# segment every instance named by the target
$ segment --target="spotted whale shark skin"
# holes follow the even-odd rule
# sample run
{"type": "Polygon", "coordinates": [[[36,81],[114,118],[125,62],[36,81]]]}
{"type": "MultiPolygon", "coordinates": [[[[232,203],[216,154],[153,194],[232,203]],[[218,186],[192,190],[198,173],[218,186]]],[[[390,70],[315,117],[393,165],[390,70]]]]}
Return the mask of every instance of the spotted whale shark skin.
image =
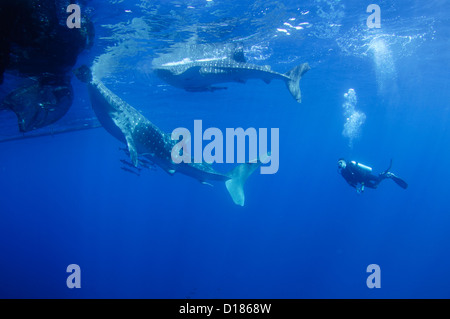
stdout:
{"type": "Polygon", "coordinates": [[[269,84],[273,80],[281,80],[285,82],[289,91],[296,101],[301,104],[300,79],[310,68],[308,64],[304,63],[295,67],[285,74],[279,73],[271,70],[270,66],[260,66],[244,62],[237,61],[231,58],[191,60],[187,58],[180,61],[167,63],[155,67],[154,70],[158,77],[174,87],[181,88],[191,92],[212,91],[227,88],[212,86],[216,84],[232,82],[244,83],[250,79],[260,79],[269,84]]]}
{"type": "Polygon", "coordinates": [[[252,162],[239,165],[229,172],[225,174],[215,171],[209,163],[183,163],[175,164],[172,160],[171,154],[174,146],[178,141],[172,140],[170,134],[165,133],[133,107],[124,101],[105,86],[103,82],[91,76],[89,81],[77,74],[80,80],[88,83],[88,89],[93,110],[103,127],[114,137],[127,145],[132,163],[137,167],[139,160],[139,156],[145,157],[173,176],[177,171],[206,184],[207,181],[223,181],[235,204],[243,206],[245,199],[243,187],[246,180],[262,163],[259,159],[252,162]]]}

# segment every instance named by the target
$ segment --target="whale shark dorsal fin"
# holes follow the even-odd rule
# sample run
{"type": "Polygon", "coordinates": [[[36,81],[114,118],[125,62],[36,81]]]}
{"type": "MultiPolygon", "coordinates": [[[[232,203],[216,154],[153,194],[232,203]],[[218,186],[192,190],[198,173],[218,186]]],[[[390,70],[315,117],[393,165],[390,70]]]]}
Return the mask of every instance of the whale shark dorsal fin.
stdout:
{"type": "Polygon", "coordinates": [[[132,164],[136,167],[138,166],[138,155],[133,138],[132,139],[131,135],[128,134],[125,136],[132,164]]]}
{"type": "Polygon", "coordinates": [[[233,54],[232,58],[235,62],[242,63],[247,63],[247,61],[244,55],[243,48],[236,50],[233,54]]]}

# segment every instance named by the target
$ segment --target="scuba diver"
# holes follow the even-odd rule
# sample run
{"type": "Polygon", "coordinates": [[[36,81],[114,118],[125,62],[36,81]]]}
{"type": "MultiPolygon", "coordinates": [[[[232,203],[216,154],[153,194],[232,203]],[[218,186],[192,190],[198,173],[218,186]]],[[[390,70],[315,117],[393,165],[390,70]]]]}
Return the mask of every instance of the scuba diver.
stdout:
{"type": "Polygon", "coordinates": [[[357,162],[353,161],[347,162],[345,159],[341,158],[338,161],[338,170],[340,174],[344,177],[348,184],[356,189],[358,193],[362,193],[366,187],[374,189],[378,187],[379,183],[383,180],[387,178],[391,179],[398,185],[404,189],[408,188],[408,184],[403,180],[391,172],[390,171],[392,164],[392,160],[391,160],[389,168],[378,175],[372,174],[372,168],[357,162]]]}

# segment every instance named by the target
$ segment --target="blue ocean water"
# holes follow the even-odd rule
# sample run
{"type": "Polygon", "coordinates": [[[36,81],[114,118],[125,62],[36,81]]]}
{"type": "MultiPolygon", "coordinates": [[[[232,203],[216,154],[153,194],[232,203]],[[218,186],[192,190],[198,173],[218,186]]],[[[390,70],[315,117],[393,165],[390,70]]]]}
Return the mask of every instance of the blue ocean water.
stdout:
{"type": "MultiPolygon", "coordinates": [[[[168,133],[178,127],[193,128],[194,119],[202,119],[204,128],[279,128],[280,169],[275,175],[252,174],[245,186],[245,207],[235,205],[221,182],[210,188],[183,174],[169,175],[162,170],[143,170],[140,177],[122,170],[120,160],[127,159],[122,144],[101,128],[0,143],[0,298],[438,298],[450,298],[450,236],[450,202],[447,183],[450,178],[449,84],[450,8],[446,1],[377,1],[381,11],[381,28],[370,29],[366,23],[368,2],[330,0],[286,1],[112,1],[90,1],[80,7],[92,18],[96,31],[94,46],[80,55],[76,65],[101,63],[107,87],[147,116],[156,125],[168,133]],[[296,103],[280,80],[267,84],[259,80],[227,84],[228,89],[214,92],[189,92],[169,86],[151,72],[152,62],[162,57],[183,58],[193,54],[215,56],[230,44],[240,44],[249,63],[269,66],[281,74],[306,61],[312,67],[301,80],[302,104],[296,103]],[[405,191],[389,180],[358,195],[336,171],[339,157],[357,160],[381,173],[393,158],[392,170],[410,184],[405,191]],[[353,110],[364,114],[364,121],[351,123],[350,136],[342,133],[348,117],[343,107],[350,88],[358,97],[353,110]],[[66,267],[75,263],[81,268],[81,288],[68,289],[66,267]],[[369,264],[378,264],[381,270],[381,288],[367,288],[369,264]]],[[[68,117],[90,106],[86,85],[73,77],[75,99],[68,117]]],[[[218,171],[225,172],[234,166],[230,164],[213,164],[218,171]]]]}

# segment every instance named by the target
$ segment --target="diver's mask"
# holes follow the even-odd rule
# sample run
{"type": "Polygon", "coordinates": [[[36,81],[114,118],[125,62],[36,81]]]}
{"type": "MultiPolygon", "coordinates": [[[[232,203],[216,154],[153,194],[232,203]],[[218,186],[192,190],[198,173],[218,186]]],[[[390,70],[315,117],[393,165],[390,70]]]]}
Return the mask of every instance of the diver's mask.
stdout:
{"type": "Polygon", "coordinates": [[[338,163],[338,172],[341,173],[342,169],[345,169],[346,165],[346,164],[345,160],[339,160],[338,163]]]}

